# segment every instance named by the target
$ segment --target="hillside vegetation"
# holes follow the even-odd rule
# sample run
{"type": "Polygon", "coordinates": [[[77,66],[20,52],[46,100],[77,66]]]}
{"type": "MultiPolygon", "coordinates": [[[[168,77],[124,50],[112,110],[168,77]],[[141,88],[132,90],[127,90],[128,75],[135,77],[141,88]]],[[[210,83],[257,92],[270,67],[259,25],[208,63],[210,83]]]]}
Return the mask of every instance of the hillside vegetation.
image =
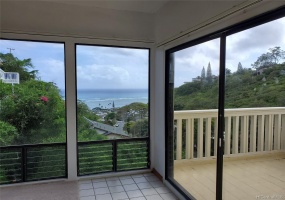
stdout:
{"type": "MultiPolygon", "coordinates": [[[[267,53],[261,55],[254,64],[252,64],[253,69],[249,68],[242,68],[242,65],[239,63],[237,72],[232,73],[227,68],[226,73],[225,98],[225,108],[239,108],[262,107],[281,107],[285,106],[285,62],[281,63],[277,62],[285,58],[284,52],[278,47],[270,49],[267,53]]],[[[183,84],[179,87],[174,89],[174,110],[188,110],[211,109],[218,109],[218,78],[212,79],[211,81],[207,81],[207,79],[199,78],[202,80],[183,84]]]]}

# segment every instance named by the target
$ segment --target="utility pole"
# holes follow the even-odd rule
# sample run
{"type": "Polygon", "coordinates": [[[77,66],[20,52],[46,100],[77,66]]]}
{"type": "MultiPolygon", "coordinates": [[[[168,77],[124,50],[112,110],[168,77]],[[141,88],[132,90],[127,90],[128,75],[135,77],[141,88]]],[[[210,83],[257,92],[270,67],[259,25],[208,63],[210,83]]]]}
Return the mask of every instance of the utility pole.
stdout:
{"type": "Polygon", "coordinates": [[[12,48],[6,48],[9,49],[11,55],[12,51],[16,50],[12,48]]]}

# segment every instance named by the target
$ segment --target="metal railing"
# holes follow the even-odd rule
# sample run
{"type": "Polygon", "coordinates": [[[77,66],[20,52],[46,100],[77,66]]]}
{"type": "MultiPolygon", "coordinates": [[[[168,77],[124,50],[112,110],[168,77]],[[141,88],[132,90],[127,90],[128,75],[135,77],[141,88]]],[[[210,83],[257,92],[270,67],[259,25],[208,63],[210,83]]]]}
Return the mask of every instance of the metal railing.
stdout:
{"type": "MultiPolygon", "coordinates": [[[[224,155],[262,151],[267,151],[285,149],[285,107],[266,107],[264,108],[251,108],[229,109],[225,109],[225,121],[224,144],[224,155]]],[[[175,143],[175,160],[185,159],[189,159],[216,156],[217,150],[217,134],[218,126],[217,119],[218,111],[213,109],[214,110],[196,110],[174,111],[175,143]]]]}
{"type": "Polygon", "coordinates": [[[43,180],[47,179],[60,178],[67,178],[66,160],[66,143],[53,143],[51,144],[40,144],[22,145],[8,146],[0,147],[0,184],[7,184],[21,182],[43,180]]]}
{"type": "Polygon", "coordinates": [[[133,139],[122,139],[112,140],[96,141],[82,142],[78,142],[78,176],[88,175],[101,173],[108,172],[114,172],[127,170],[144,169],[149,168],[149,138],[135,138],[133,139]]]}

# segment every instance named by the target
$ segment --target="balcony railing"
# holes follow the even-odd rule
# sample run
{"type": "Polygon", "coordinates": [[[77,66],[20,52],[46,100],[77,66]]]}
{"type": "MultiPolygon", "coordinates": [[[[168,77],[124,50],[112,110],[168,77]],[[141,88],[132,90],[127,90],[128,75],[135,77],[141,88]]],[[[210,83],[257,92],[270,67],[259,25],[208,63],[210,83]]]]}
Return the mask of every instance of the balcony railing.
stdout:
{"type": "Polygon", "coordinates": [[[5,184],[21,182],[41,180],[57,178],[63,178],[67,177],[66,162],[66,143],[53,143],[51,144],[40,144],[24,145],[10,146],[0,147],[0,184],[5,184]]]}
{"type": "MultiPolygon", "coordinates": [[[[264,108],[252,108],[230,109],[225,109],[225,121],[224,144],[224,155],[263,151],[268,151],[285,149],[285,107],[266,107],[264,108]]],[[[189,159],[215,156],[217,152],[217,134],[218,126],[217,119],[218,111],[213,109],[214,110],[195,110],[175,111],[174,116],[175,138],[174,136],[175,156],[176,160],[185,159],[189,159]]]]}
{"type": "Polygon", "coordinates": [[[106,172],[113,172],[129,170],[133,170],[144,169],[149,168],[149,138],[134,138],[130,139],[124,139],[112,140],[98,141],[82,142],[78,142],[78,176],[88,175],[101,173],[106,172]]]}

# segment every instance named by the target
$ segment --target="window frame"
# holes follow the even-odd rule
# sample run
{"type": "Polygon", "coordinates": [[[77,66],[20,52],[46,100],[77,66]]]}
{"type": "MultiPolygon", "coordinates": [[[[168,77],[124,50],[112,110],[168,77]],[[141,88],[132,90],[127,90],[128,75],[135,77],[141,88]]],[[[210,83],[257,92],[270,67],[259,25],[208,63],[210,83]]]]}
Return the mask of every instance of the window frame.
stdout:
{"type": "MultiPolygon", "coordinates": [[[[83,176],[87,176],[85,175],[80,175],[79,170],[79,157],[78,142],[79,144],[78,137],[78,118],[77,111],[78,113],[77,102],[78,97],[77,92],[77,61],[77,46],[81,46],[80,45],[84,46],[101,47],[120,48],[135,49],[139,49],[148,50],[148,136],[146,137],[135,138],[125,139],[118,139],[106,140],[98,141],[95,143],[101,143],[121,141],[123,142],[126,141],[139,141],[142,139],[146,138],[147,140],[148,155],[147,162],[147,168],[142,168],[145,169],[149,169],[151,165],[151,157],[150,159],[151,151],[151,144],[150,137],[151,139],[150,127],[150,123],[151,119],[150,110],[151,105],[150,96],[151,91],[150,82],[150,73],[151,67],[150,69],[151,63],[151,48],[147,47],[124,46],[118,45],[92,44],[94,43],[74,43],[74,50],[75,56],[74,54],[75,62],[75,86],[76,90],[75,94],[76,100],[76,141],[77,161],[77,175],[78,177],[83,176]]],[[[119,172],[126,171],[122,170],[118,171],[115,166],[115,169],[111,172],[119,172]]],[[[79,142],[85,144],[92,143],[92,141],[89,141],[85,142],[79,142]]],[[[133,170],[125,170],[127,171],[131,171],[133,170]]],[[[132,169],[135,170],[140,170],[138,169],[132,169]]],[[[101,173],[95,173],[98,174],[103,174],[101,173]]],[[[96,175],[94,174],[89,174],[92,175],[96,175]]]]}
{"type": "MultiPolygon", "coordinates": [[[[67,145],[68,147],[67,140],[68,135],[67,130],[67,105],[68,99],[66,94],[67,92],[66,88],[67,82],[66,73],[67,69],[66,64],[66,42],[64,41],[43,40],[37,39],[19,39],[15,38],[3,37],[0,36],[0,40],[21,41],[19,42],[31,42],[44,43],[59,44],[63,44],[64,57],[63,62],[64,60],[64,88],[65,100],[64,104],[65,108],[65,142],[63,143],[50,143],[51,145],[54,144],[64,144],[65,146],[65,176],[63,177],[56,177],[40,179],[28,181],[21,181],[24,182],[29,182],[45,180],[49,180],[61,178],[68,178],[68,152],[67,145]]],[[[38,144],[32,145],[34,144],[25,144],[16,146],[25,146],[29,147],[31,146],[35,146],[38,144]]],[[[44,146],[47,144],[41,144],[44,146]]]]}

